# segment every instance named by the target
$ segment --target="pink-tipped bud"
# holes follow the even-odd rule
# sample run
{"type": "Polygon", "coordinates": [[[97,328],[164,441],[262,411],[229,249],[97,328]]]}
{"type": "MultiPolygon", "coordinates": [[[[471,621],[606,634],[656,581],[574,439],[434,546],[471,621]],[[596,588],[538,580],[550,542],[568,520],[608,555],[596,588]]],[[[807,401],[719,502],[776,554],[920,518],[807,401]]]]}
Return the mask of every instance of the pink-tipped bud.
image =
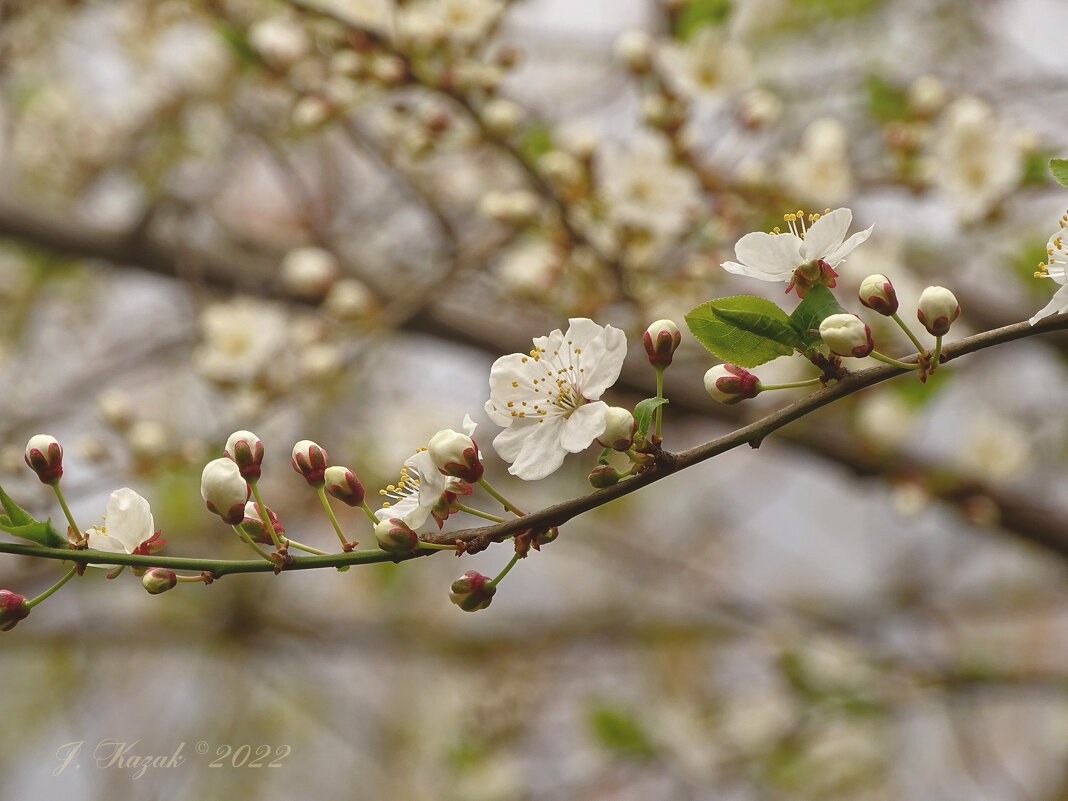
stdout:
{"type": "Polygon", "coordinates": [[[874,348],[870,328],[857,316],[853,314],[844,313],[831,315],[824,319],[820,325],[819,330],[822,339],[832,352],[840,356],[846,356],[860,358],[868,356],[874,348]]]}
{"type": "Polygon", "coordinates": [[[24,457],[27,465],[37,474],[41,482],[47,484],[54,484],[59,481],[63,473],[62,461],[63,455],[63,448],[53,436],[42,434],[37,434],[30,438],[27,444],[24,457]]]}
{"type": "Polygon", "coordinates": [[[643,336],[643,343],[650,362],[655,367],[666,367],[672,363],[673,354],[681,342],[681,334],[678,327],[672,320],[663,319],[655,322],[648,327],[643,336]]]}
{"type": "Polygon", "coordinates": [[[326,452],[321,446],[309,440],[302,440],[295,444],[292,453],[292,465],[295,471],[302,475],[310,486],[317,487],[322,486],[325,482],[325,471],[328,465],[326,452]]]}
{"type": "Polygon", "coordinates": [[[31,609],[27,604],[27,599],[23,596],[5,589],[0,591],[0,631],[9,631],[20,621],[26,618],[30,613],[31,609]]]}
{"type": "Polygon", "coordinates": [[[201,493],[208,509],[222,518],[225,523],[235,525],[243,521],[246,502],[250,495],[250,490],[236,463],[226,457],[210,461],[205,467],[202,474],[201,493]]]}
{"type": "Polygon", "coordinates": [[[896,313],[899,307],[899,302],[893,285],[885,275],[875,274],[864,279],[860,286],[859,293],[859,300],[864,306],[873,310],[880,314],[888,317],[896,313]]]}
{"type": "Polygon", "coordinates": [[[147,570],[142,578],[142,585],[147,592],[154,595],[162,593],[174,588],[177,583],[177,577],[173,570],[157,567],[147,570]]]}
{"type": "Polygon", "coordinates": [[[755,397],[761,390],[759,379],[753,374],[742,368],[732,364],[726,363],[711,368],[704,374],[704,385],[707,392],[712,398],[718,402],[729,405],[755,397]]]}
{"type": "Polygon", "coordinates": [[[428,449],[431,460],[442,473],[473,483],[481,479],[484,471],[477,445],[470,436],[450,429],[446,429],[437,432],[429,441],[428,449]]]}
{"type": "Polygon", "coordinates": [[[261,464],[264,457],[264,446],[258,437],[252,432],[245,430],[240,430],[231,434],[227,441],[224,451],[225,455],[237,464],[243,478],[247,481],[253,481],[259,478],[261,474],[261,464]]]}
{"type": "Polygon", "coordinates": [[[944,287],[933,286],[925,289],[921,294],[918,305],[917,317],[923,326],[934,336],[943,336],[948,332],[952,324],[960,314],[960,307],[953,293],[944,287]]]}
{"type": "Polygon", "coordinates": [[[611,465],[599,465],[590,472],[588,478],[591,486],[598,489],[608,487],[617,483],[620,479],[620,475],[611,465]]]}
{"type": "Polygon", "coordinates": [[[486,576],[472,570],[467,572],[461,577],[452,583],[449,596],[451,601],[465,611],[471,612],[480,610],[489,606],[496,591],[496,585],[486,576]]]}
{"type": "Polygon", "coordinates": [[[609,407],[606,413],[606,429],[597,439],[598,443],[604,447],[611,448],[618,451],[627,451],[633,443],[633,438],[637,428],[637,422],[630,410],[620,407],[609,407]]]}
{"type": "Polygon", "coordinates": [[[365,498],[365,490],[357,476],[351,469],[341,466],[329,466],[324,473],[325,489],[328,494],[348,505],[353,507],[360,506],[365,498]]]}
{"type": "MultiPolygon", "coordinates": [[[[245,505],[240,527],[253,541],[264,544],[273,545],[274,540],[262,521],[259,504],[250,500],[245,505]]],[[[276,535],[285,533],[285,529],[278,517],[268,506],[266,510],[268,519],[276,535]]]]}
{"type": "Polygon", "coordinates": [[[380,548],[390,554],[397,556],[409,554],[417,549],[419,541],[418,536],[402,519],[396,518],[382,520],[376,525],[374,531],[376,539],[380,548]]]}

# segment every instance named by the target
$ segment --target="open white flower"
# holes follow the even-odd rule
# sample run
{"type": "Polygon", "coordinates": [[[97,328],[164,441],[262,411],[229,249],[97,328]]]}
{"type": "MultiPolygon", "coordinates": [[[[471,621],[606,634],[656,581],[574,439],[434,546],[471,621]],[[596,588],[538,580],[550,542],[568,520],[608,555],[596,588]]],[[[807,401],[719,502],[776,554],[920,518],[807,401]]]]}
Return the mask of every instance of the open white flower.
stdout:
{"type": "MultiPolygon", "coordinates": [[[[88,548],[112,553],[151,554],[162,548],[164,541],[158,539],[160,532],[154,532],[154,521],[148,501],[130,488],[121,488],[111,493],[106,505],[105,525],[90,527],[85,533],[88,539],[88,548]]],[[[94,567],[113,567],[93,564],[94,567]]]]}
{"type": "Polygon", "coordinates": [[[566,453],[581,452],[605,431],[608,405],[598,399],[618,378],[627,349],[625,333],[611,326],[601,326],[586,318],[572,318],[565,334],[556,329],[547,336],[533,339],[534,349],[528,354],[511,354],[497,359],[490,372],[490,397],[485,408],[492,421],[506,428],[494,440],[494,447],[504,460],[512,463],[509,472],[523,479],[532,480],[543,478],[560,467],[566,453]]]}
{"type": "MultiPolygon", "coordinates": [[[[418,529],[432,514],[439,529],[451,512],[456,496],[469,494],[473,491],[470,485],[458,478],[443,474],[435,464],[427,448],[422,448],[406,460],[401,470],[400,480],[380,491],[381,494],[394,500],[385,502],[374,514],[379,520],[400,519],[413,530],[418,529]]],[[[462,430],[468,438],[474,434],[476,425],[469,415],[465,415],[462,430]]]]}
{"type": "Polygon", "coordinates": [[[1051,236],[1047,244],[1047,253],[1048,261],[1039,265],[1039,270],[1035,273],[1035,277],[1047,277],[1062,285],[1047,305],[1028,320],[1031,325],[1048,316],[1068,310],[1068,274],[1065,269],[1068,264],[1068,242],[1065,238],[1065,229],[1068,225],[1068,211],[1060,218],[1058,231],[1051,236]]]}
{"type": "Polygon", "coordinates": [[[810,288],[820,283],[834,288],[837,276],[834,268],[844,261],[845,257],[869,237],[874,226],[845,238],[853,218],[849,208],[840,208],[820,215],[810,213],[807,217],[809,224],[806,230],[804,211],[784,215],[784,221],[788,223],[789,232],[780,232],[777,227],[773,233],[753,232],[745,235],[736,243],[735,250],[738,262],[724,262],[721,266],[729,272],[768,281],[788,281],[787,291],[796,289],[798,296],[803,297],[810,288]]]}

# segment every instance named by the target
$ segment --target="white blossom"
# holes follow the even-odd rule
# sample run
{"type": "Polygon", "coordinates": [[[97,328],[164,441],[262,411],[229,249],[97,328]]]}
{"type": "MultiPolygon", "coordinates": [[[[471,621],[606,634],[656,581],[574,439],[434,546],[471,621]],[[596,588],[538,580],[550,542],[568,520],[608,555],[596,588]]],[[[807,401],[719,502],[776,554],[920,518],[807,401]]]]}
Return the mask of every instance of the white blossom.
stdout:
{"type": "Polygon", "coordinates": [[[494,447],[504,460],[512,463],[509,472],[523,479],[532,480],[543,478],[560,467],[566,453],[582,451],[605,431],[608,405],[598,399],[618,378],[627,349],[626,337],[622,331],[611,326],[601,326],[587,318],[572,318],[566,333],[556,329],[547,336],[535,338],[529,354],[510,354],[497,359],[490,372],[490,398],[486,404],[486,411],[492,421],[506,428],[494,440],[494,447]]]}
{"type": "Polygon", "coordinates": [[[599,181],[606,206],[608,218],[618,226],[647,230],[666,237],[676,236],[683,230],[700,205],[701,199],[698,181],[692,172],[673,163],[668,145],[662,138],[649,135],[640,135],[629,150],[605,149],[598,171],[599,181]]]}
{"type": "Polygon", "coordinates": [[[742,44],[728,38],[724,30],[716,26],[708,25],[702,27],[685,43],[665,45],[658,50],[657,59],[667,80],[675,89],[689,96],[725,93],[743,89],[752,81],[754,73],[749,52],[742,44]]]}
{"type": "Polygon", "coordinates": [[[1064,235],[1066,226],[1068,226],[1068,211],[1060,218],[1058,231],[1051,236],[1047,243],[1047,261],[1040,264],[1036,277],[1049,277],[1062,286],[1056,292],[1049,303],[1029,320],[1031,325],[1048,316],[1068,310],[1068,277],[1066,277],[1066,265],[1068,265],[1068,243],[1064,235]]]}
{"type": "Polygon", "coordinates": [[[808,215],[809,225],[805,228],[805,215],[801,211],[783,216],[789,227],[789,232],[780,232],[777,227],[773,233],[753,232],[745,235],[736,243],[735,250],[739,262],[725,262],[721,265],[729,272],[768,281],[788,281],[787,292],[796,287],[799,295],[818,282],[834,287],[837,274],[834,270],[854,249],[869,237],[874,226],[845,238],[852,220],[851,209],[840,208],[821,215],[808,215]]]}
{"type": "Polygon", "coordinates": [[[201,313],[199,321],[202,332],[202,342],[192,357],[197,370],[208,379],[224,383],[244,383],[254,379],[272,365],[286,348],[288,319],[285,313],[275,306],[245,298],[239,298],[232,301],[211,305],[201,313]]]}
{"type": "Polygon", "coordinates": [[[130,488],[121,488],[111,493],[106,505],[105,525],[92,527],[85,532],[88,539],[87,545],[90,549],[114,553],[149,553],[156,549],[151,546],[161,544],[152,542],[155,538],[154,521],[148,501],[130,488]]]}

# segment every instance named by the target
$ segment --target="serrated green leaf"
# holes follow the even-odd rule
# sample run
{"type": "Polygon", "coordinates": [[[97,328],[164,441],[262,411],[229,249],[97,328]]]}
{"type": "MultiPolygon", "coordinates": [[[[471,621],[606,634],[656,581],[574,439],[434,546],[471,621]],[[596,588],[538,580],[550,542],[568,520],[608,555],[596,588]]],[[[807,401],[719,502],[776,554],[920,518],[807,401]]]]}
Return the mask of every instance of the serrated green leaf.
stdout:
{"type": "Polygon", "coordinates": [[[67,540],[51,525],[50,519],[41,523],[20,507],[0,487],[0,502],[6,514],[0,516],[0,530],[5,531],[19,537],[30,540],[40,545],[50,547],[63,547],[67,545],[67,540]]]}
{"type": "Polygon", "coordinates": [[[804,349],[809,350],[818,347],[822,341],[818,331],[819,326],[826,317],[835,314],[846,313],[846,309],[841,306],[828,287],[820,284],[811,288],[798,306],[789,317],[797,333],[804,341],[804,349]]]}
{"type": "Polygon", "coordinates": [[[29,540],[39,545],[49,547],[63,547],[67,545],[67,540],[51,525],[50,520],[42,522],[36,521],[22,525],[14,525],[7,516],[0,516],[0,529],[18,537],[29,540]]]}
{"type": "Polygon", "coordinates": [[[635,407],[634,412],[634,416],[637,422],[637,433],[643,437],[647,435],[655,410],[660,406],[669,402],[666,398],[653,397],[642,400],[635,407]]]}
{"type": "Polygon", "coordinates": [[[795,348],[804,348],[806,343],[798,334],[787,314],[772,302],[762,298],[750,296],[736,296],[710,301],[691,310],[685,317],[689,330],[698,341],[718,358],[745,368],[754,367],[782,356],[791,354],[795,348]]]}
{"type": "Polygon", "coordinates": [[[16,504],[0,486],[0,503],[6,513],[6,518],[0,516],[0,520],[7,519],[9,524],[19,526],[37,522],[32,516],[16,504]]]}
{"type": "Polygon", "coordinates": [[[1068,188],[1068,159],[1050,159],[1049,164],[1050,171],[1056,181],[1062,186],[1068,188]]]}
{"type": "Polygon", "coordinates": [[[731,12],[731,0],[690,0],[680,10],[675,20],[674,31],[675,37],[683,41],[688,41],[698,29],[706,25],[715,25],[722,24],[731,12]]]}

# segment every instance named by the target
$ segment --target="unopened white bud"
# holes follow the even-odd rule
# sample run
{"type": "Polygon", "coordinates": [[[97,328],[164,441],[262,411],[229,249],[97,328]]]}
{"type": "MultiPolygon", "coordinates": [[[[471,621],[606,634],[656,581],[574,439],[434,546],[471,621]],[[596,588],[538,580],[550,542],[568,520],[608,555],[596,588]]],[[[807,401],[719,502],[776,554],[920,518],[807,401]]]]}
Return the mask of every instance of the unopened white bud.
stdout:
{"type": "Polygon", "coordinates": [[[323,303],[324,310],[333,317],[343,320],[357,319],[366,316],[373,306],[374,302],[374,296],[365,284],[355,279],[349,278],[343,278],[332,285],[323,303]]]}
{"type": "Polygon", "coordinates": [[[615,53],[620,62],[633,72],[637,74],[645,73],[650,69],[653,52],[653,44],[650,35],[642,30],[633,29],[625,31],[615,40],[615,53]]]}
{"type": "Polygon", "coordinates": [[[511,101],[499,98],[487,101],[482,111],[482,119],[487,129],[495,135],[505,137],[515,133],[523,119],[523,111],[519,105],[511,101]]]}
{"type": "Polygon", "coordinates": [[[218,515],[228,524],[235,525],[243,521],[245,506],[251,492],[237,464],[229,458],[220,458],[211,461],[205,467],[202,474],[201,494],[209,510],[218,515]]]}
{"type": "Polygon", "coordinates": [[[606,427],[604,432],[597,439],[598,443],[605,447],[620,451],[627,451],[633,443],[634,434],[637,428],[637,422],[632,414],[628,409],[621,407],[609,407],[605,415],[606,427]]]}
{"type": "Polygon", "coordinates": [[[948,332],[952,324],[960,314],[960,306],[953,293],[944,287],[933,286],[925,289],[921,294],[918,305],[917,316],[922,325],[934,336],[942,336],[948,332]]]}
{"type": "Polygon", "coordinates": [[[287,289],[302,297],[315,298],[324,296],[337,278],[339,270],[337,260],[331,252],[318,247],[301,247],[288,252],[283,259],[281,266],[281,274],[282,280],[287,289]]]}
{"type": "Polygon", "coordinates": [[[824,343],[837,355],[861,358],[869,355],[874,348],[874,344],[871,335],[870,329],[857,315],[844,313],[831,315],[824,319],[819,328],[820,335],[824,343]]]}

